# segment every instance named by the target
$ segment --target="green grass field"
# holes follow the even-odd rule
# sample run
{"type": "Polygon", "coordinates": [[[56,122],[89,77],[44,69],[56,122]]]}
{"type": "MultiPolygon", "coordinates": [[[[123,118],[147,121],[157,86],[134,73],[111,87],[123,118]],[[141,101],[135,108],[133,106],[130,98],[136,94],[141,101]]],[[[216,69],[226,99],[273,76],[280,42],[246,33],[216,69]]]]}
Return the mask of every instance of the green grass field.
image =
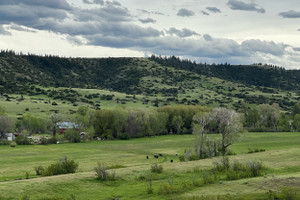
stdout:
{"type": "MultiPolygon", "coordinates": [[[[248,161],[253,160],[261,161],[266,168],[266,176],[230,181],[222,181],[212,184],[202,186],[194,184],[203,177],[203,171],[212,168],[214,162],[220,158],[217,158],[186,162],[179,162],[178,156],[183,154],[185,149],[192,148],[194,136],[190,135],[173,135],[148,138],[133,139],[126,141],[98,141],[74,144],[69,143],[43,146],[44,145],[17,146],[13,148],[6,146],[0,146],[0,199],[24,199],[27,194],[32,199],[72,199],[71,196],[76,199],[90,200],[97,199],[199,199],[204,196],[208,199],[214,199],[219,195],[229,195],[233,199],[258,199],[264,197],[269,190],[276,191],[289,186],[300,187],[300,133],[246,133],[230,148],[238,155],[230,156],[230,160],[248,161]],[[39,177],[35,174],[34,167],[41,165],[45,167],[57,161],[63,156],[67,156],[79,163],[78,173],[47,177],[39,177]],[[101,182],[96,179],[94,169],[98,162],[104,163],[108,166],[117,166],[117,169],[112,169],[118,177],[116,181],[101,182]],[[177,193],[165,194],[160,192],[162,186],[171,183],[175,185],[194,185],[177,193]],[[164,171],[160,174],[150,174],[150,166],[155,163],[162,164],[164,171]],[[265,148],[266,152],[247,154],[249,148],[265,148]],[[148,180],[151,175],[153,194],[147,194],[148,180]],[[164,154],[158,160],[152,156],[156,153],[164,154]],[[25,179],[25,172],[29,173],[29,179],[25,179]],[[175,163],[169,163],[172,158],[175,163]],[[149,159],[145,159],[148,154],[149,159]]],[[[215,134],[210,137],[219,137],[215,134]]]]}

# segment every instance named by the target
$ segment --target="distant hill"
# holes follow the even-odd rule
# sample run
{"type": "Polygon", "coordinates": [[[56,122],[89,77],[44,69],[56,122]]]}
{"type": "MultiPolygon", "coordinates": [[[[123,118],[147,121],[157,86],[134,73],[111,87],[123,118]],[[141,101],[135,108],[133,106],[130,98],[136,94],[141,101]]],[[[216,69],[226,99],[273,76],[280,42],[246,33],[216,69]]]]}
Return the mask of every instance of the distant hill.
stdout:
{"type": "Polygon", "coordinates": [[[181,60],[173,56],[166,58],[152,56],[150,59],[162,65],[172,67],[176,69],[181,69],[190,71],[209,76],[217,77],[225,80],[237,82],[244,84],[251,85],[274,88],[279,89],[288,90],[300,92],[300,70],[287,70],[281,67],[265,65],[231,65],[227,63],[215,65],[216,64],[210,65],[201,63],[199,64],[192,62],[188,60],[181,60]]]}
{"type": "Polygon", "coordinates": [[[217,65],[199,64],[186,60],[181,60],[175,57],[162,58],[153,56],[149,58],[65,58],[54,56],[17,55],[12,51],[0,51],[0,95],[15,94],[25,94],[34,95],[41,94],[53,97],[53,92],[42,88],[54,87],[96,89],[101,89],[133,95],[144,95],[144,98],[151,97],[156,99],[155,106],[166,105],[171,103],[182,104],[202,104],[214,106],[226,106],[238,109],[242,106],[243,101],[250,104],[273,103],[277,103],[286,110],[289,110],[294,103],[299,101],[300,85],[300,70],[287,70],[277,67],[254,65],[247,65],[239,66],[227,64],[228,63],[217,65]]]}

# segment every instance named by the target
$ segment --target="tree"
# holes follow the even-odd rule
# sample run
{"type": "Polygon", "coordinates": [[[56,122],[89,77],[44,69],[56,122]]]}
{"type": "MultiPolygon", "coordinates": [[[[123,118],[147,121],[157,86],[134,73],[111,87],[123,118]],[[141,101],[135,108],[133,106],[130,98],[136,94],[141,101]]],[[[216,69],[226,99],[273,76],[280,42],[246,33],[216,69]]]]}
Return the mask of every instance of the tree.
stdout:
{"type": "Polygon", "coordinates": [[[29,131],[30,134],[43,133],[45,132],[46,128],[46,122],[42,119],[38,117],[36,117],[30,114],[26,114],[23,118],[22,121],[22,125],[25,129],[29,131]]]}
{"type": "Polygon", "coordinates": [[[221,140],[221,147],[222,155],[225,155],[228,147],[232,145],[239,135],[239,134],[242,130],[241,117],[239,114],[232,110],[229,110],[225,108],[214,108],[210,114],[210,118],[208,119],[216,121],[218,125],[218,132],[222,135],[221,140]]]}
{"type": "Polygon", "coordinates": [[[52,132],[53,136],[56,136],[57,123],[62,121],[62,116],[59,114],[51,114],[49,117],[50,128],[51,126],[52,128],[52,132]]]}
{"type": "MultiPolygon", "coordinates": [[[[206,148],[208,147],[212,147],[209,145],[207,147],[207,144],[211,144],[210,143],[206,135],[207,129],[207,125],[208,125],[210,121],[210,117],[209,113],[205,112],[203,112],[196,114],[193,119],[196,123],[193,128],[193,133],[195,136],[195,142],[194,144],[196,156],[200,159],[204,157],[204,153],[206,148]]],[[[211,152],[210,148],[208,151],[211,152]]],[[[211,154],[208,156],[211,157],[211,154]]]]}
{"type": "Polygon", "coordinates": [[[259,112],[257,108],[250,109],[250,108],[246,110],[245,117],[245,126],[251,128],[256,128],[258,123],[259,123],[259,121],[260,117],[259,112]]]}
{"type": "Polygon", "coordinates": [[[296,114],[300,114],[300,102],[299,102],[295,104],[293,108],[292,115],[295,116],[296,114]]]}
{"type": "Polygon", "coordinates": [[[276,104],[271,105],[267,104],[261,104],[260,106],[259,104],[260,116],[260,124],[262,128],[266,128],[270,130],[277,130],[277,128],[280,116],[280,111],[278,105],[276,104]]]}
{"type": "Polygon", "coordinates": [[[184,124],[183,120],[181,116],[174,116],[171,123],[172,125],[172,129],[174,133],[178,134],[182,133],[182,128],[184,124]]]}
{"type": "Polygon", "coordinates": [[[294,117],[293,125],[296,131],[300,131],[300,114],[296,114],[294,117]]]}
{"type": "Polygon", "coordinates": [[[4,115],[0,115],[0,139],[4,139],[6,138],[5,133],[9,132],[14,127],[14,123],[12,119],[13,118],[8,117],[4,115]]]}

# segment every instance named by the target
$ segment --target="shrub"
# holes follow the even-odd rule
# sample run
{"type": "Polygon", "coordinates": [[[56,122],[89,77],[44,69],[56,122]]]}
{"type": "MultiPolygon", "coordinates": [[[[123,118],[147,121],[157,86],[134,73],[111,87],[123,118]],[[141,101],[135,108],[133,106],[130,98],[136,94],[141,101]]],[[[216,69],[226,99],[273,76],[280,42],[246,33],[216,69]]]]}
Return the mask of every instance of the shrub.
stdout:
{"type": "Polygon", "coordinates": [[[246,164],[250,171],[252,175],[252,177],[256,177],[261,175],[261,170],[262,172],[263,167],[262,163],[258,161],[249,161],[251,162],[247,162],[246,164]]]}
{"type": "Polygon", "coordinates": [[[228,170],[230,167],[229,157],[227,156],[223,156],[223,157],[218,160],[218,161],[213,163],[214,165],[214,169],[217,171],[222,172],[228,170]]]}
{"type": "Polygon", "coordinates": [[[40,176],[41,175],[44,173],[45,169],[44,167],[40,165],[40,166],[34,168],[36,173],[36,175],[40,176]]]}
{"type": "Polygon", "coordinates": [[[22,134],[16,137],[16,144],[21,145],[31,145],[32,144],[30,139],[28,138],[26,134],[22,134]]]}
{"type": "Polygon", "coordinates": [[[228,149],[227,148],[226,153],[227,156],[231,155],[235,155],[237,154],[230,149],[228,149]]]}
{"type": "Polygon", "coordinates": [[[212,172],[214,173],[210,172],[206,172],[204,173],[203,174],[203,183],[206,184],[211,184],[215,183],[219,179],[216,173],[212,172]]]}
{"type": "Polygon", "coordinates": [[[52,144],[56,144],[58,140],[54,135],[53,137],[49,138],[42,137],[40,140],[40,144],[45,145],[52,144]]]}
{"type": "Polygon", "coordinates": [[[3,145],[10,145],[12,143],[10,141],[6,140],[0,140],[0,146],[3,145]]]}
{"type": "Polygon", "coordinates": [[[71,129],[69,129],[65,131],[64,136],[65,139],[70,142],[76,143],[80,143],[81,141],[80,134],[79,130],[71,129]]]}
{"type": "Polygon", "coordinates": [[[184,162],[185,160],[185,158],[182,154],[180,157],[179,155],[179,160],[180,162],[184,162]]]}
{"type": "Polygon", "coordinates": [[[176,185],[170,182],[161,186],[158,192],[158,194],[162,195],[177,194],[185,192],[190,186],[188,184],[184,183],[180,184],[181,185],[176,185]]]}
{"type": "Polygon", "coordinates": [[[261,162],[256,161],[252,161],[245,163],[241,163],[237,161],[235,161],[230,169],[226,171],[226,179],[229,180],[235,180],[244,178],[255,177],[260,176],[262,173],[263,166],[261,162]]]}
{"type": "Polygon", "coordinates": [[[261,148],[260,149],[258,148],[253,149],[249,148],[248,149],[248,154],[260,152],[262,152],[267,151],[265,149],[261,148]]]}
{"type": "Polygon", "coordinates": [[[77,163],[73,160],[68,160],[68,158],[67,157],[63,157],[59,162],[52,164],[45,169],[42,173],[43,176],[47,176],[58,175],[63,174],[74,173],[77,171],[78,167],[78,163],[77,163]]]}
{"type": "Polygon", "coordinates": [[[162,173],[163,169],[162,165],[153,164],[151,167],[151,172],[154,173],[162,173]]]}
{"type": "Polygon", "coordinates": [[[112,181],[116,180],[116,177],[114,172],[108,172],[108,167],[107,167],[104,165],[100,163],[98,163],[97,167],[94,168],[94,171],[95,169],[97,179],[101,181],[112,181]]]}
{"type": "Polygon", "coordinates": [[[26,171],[25,174],[25,178],[28,179],[29,179],[30,175],[30,172],[26,171]]]}

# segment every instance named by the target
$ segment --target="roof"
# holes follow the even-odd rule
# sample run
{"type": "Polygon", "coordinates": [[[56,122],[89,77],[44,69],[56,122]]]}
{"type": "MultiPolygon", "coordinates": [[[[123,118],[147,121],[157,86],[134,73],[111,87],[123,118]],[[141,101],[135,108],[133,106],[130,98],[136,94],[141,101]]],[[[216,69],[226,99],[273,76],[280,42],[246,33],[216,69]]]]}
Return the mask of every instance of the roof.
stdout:
{"type": "Polygon", "coordinates": [[[59,122],[55,125],[57,125],[59,129],[68,129],[75,128],[79,128],[78,124],[71,122],[59,122]]]}

